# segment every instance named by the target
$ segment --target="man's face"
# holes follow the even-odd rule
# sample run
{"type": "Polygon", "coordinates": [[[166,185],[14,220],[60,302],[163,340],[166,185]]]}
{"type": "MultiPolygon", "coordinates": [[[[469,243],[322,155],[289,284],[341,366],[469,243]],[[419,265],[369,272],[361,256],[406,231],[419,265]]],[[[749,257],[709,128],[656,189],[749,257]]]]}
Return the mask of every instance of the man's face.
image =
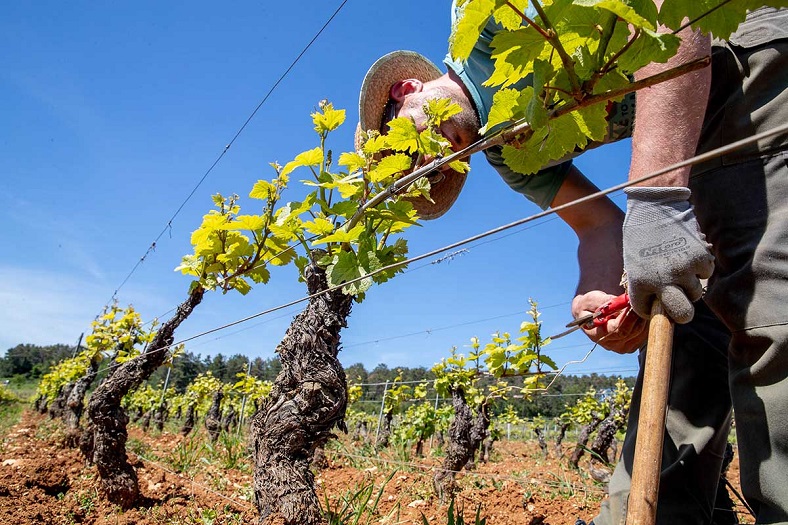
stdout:
{"type": "Polygon", "coordinates": [[[405,95],[395,116],[409,118],[414,122],[419,131],[425,130],[427,118],[423,108],[428,100],[447,98],[461,107],[461,112],[451,117],[442,123],[439,129],[440,133],[450,142],[454,151],[459,151],[469,146],[477,140],[480,126],[478,118],[474,109],[470,104],[466,97],[459,97],[448,88],[441,86],[437,86],[405,95]]]}

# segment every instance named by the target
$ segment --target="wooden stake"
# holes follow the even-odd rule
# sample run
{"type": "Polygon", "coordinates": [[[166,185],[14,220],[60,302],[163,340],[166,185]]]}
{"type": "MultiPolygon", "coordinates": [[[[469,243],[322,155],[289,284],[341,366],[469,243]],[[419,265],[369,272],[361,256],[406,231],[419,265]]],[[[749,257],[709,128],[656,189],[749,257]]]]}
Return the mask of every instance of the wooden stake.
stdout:
{"type": "Polygon", "coordinates": [[[673,325],[666,315],[660,301],[655,299],[652,309],[642,391],[634,460],[626,523],[628,525],[652,525],[656,522],[657,502],[668,396],[670,381],[672,350],[673,325]]]}

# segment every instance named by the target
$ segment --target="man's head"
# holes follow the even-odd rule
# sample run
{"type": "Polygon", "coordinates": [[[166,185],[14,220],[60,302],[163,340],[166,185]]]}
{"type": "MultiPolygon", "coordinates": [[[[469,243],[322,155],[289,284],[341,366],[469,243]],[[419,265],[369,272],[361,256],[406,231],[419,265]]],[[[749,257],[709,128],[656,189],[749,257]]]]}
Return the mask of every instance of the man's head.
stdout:
{"type": "MultiPolygon", "coordinates": [[[[425,129],[426,117],[423,107],[427,100],[447,98],[460,105],[462,111],[441,124],[440,132],[452,145],[452,149],[457,151],[470,145],[477,139],[480,125],[477,114],[458,79],[450,74],[443,74],[435,65],[420,54],[410,51],[396,51],[381,58],[371,66],[364,79],[361,89],[359,103],[359,130],[377,130],[385,134],[388,130],[387,122],[396,117],[406,117],[411,119],[419,130],[425,129]]],[[[410,200],[422,219],[432,219],[443,215],[455,201],[465,183],[466,175],[446,168],[440,174],[430,177],[431,188],[430,193],[434,203],[422,198],[410,200]]]]}

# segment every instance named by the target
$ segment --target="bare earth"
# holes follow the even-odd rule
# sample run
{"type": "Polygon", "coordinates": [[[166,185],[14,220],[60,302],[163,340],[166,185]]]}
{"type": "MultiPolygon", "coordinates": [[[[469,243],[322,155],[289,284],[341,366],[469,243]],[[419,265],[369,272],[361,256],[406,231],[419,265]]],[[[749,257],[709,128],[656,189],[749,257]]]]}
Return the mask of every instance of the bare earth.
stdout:
{"type": "MultiPolygon", "coordinates": [[[[196,524],[205,525],[256,523],[258,515],[253,505],[251,465],[240,450],[241,460],[227,453],[221,442],[207,446],[202,436],[192,440],[173,433],[144,432],[131,425],[128,457],[137,470],[144,499],[138,507],[124,512],[101,497],[95,467],[86,467],[78,450],[65,447],[61,423],[27,411],[19,422],[0,443],[0,525],[52,524],[57,525],[78,523],[104,525],[196,524]]],[[[457,507],[464,507],[465,522],[473,524],[477,507],[489,525],[574,524],[577,518],[591,519],[604,495],[604,486],[590,478],[586,471],[568,468],[564,459],[544,458],[536,443],[498,442],[491,462],[479,464],[475,470],[458,475],[457,507]]],[[[353,496],[373,484],[371,499],[357,523],[422,524],[422,514],[430,524],[447,524],[448,506],[437,500],[432,487],[432,468],[440,465],[440,458],[398,457],[394,451],[378,455],[354,446],[344,437],[339,444],[328,447],[328,467],[315,475],[322,505],[346,517],[343,523],[354,522],[346,518],[362,506],[353,504],[353,496]]],[[[734,459],[729,479],[738,479],[738,464],[734,459]]],[[[747,516],[740,512],[743,523],[747,516]]]]}

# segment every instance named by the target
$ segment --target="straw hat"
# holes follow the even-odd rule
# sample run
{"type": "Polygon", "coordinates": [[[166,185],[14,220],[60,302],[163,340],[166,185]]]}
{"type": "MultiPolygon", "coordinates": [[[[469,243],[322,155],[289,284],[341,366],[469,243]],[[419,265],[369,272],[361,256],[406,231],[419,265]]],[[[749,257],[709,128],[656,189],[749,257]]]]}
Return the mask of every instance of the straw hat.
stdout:
{"type": "MultiPolygon", "coordinates": [[[[378,59],[370,68],[364,78],[359,95],[359,123],[356,133],[356,148],[359,149],[361,130],[379,130],[383,119],[383,114],[390,95],[390,89],[396,82],[407,79],[417,79],[423,82],[433,81],[444,74],[436,65],[420,54],[412,51],[401,50],[392,52],[378,59]]],[[[450,170],[442,172],[431,180],[430,195],[434,203],[422,197],[409,199],[421,218],[426,220],[438,218],[450,208],[457,198],[465,182],[467,174],[450,170]]]]}

